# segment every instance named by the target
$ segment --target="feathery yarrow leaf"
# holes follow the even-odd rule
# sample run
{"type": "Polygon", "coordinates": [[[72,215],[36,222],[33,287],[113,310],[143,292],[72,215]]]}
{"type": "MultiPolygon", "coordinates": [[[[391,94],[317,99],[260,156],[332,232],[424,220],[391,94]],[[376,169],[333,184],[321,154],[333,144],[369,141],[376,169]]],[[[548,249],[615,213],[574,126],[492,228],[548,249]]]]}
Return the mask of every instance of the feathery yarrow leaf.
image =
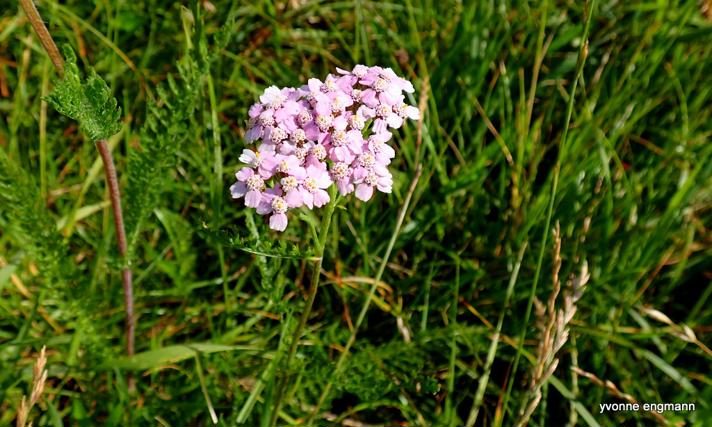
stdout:
{"type": "Polygon", "coordinates": [[[203,227],[197,232],[205,238],[219,243],[226,247],[269,258],[300,259],[304,259],[311,260],[316,259],[314,253],[308,249],[304,250],[300,249],[298,245],[279,240],[278,241],[242,236],[236,227],[228,227],[217,230],[210,229],[204,222],[203,227]]]}
{"type": "Polygon", "coordinates": [[[55,222],[40,195],[32,176],[10,159],[4,151],[0,148],[0,215],[4,216],[15,232],[14,236],[18,237],[18,243],[30,254],[49,283],[66,287],[74,281],[74,272],[72,264],[68,261],[66,255],[67,249],[61,237],[56,230],[55,222]]]}
{"type": "Polygon", "coordinates": [[[105,81],[94,72],[92,68],[83,82],[76,61],[76,57],[72,49],[65,45],[63,49],[66,60],[64,76],[60,79],[56,80],[54,90],[44,99],[60,113],[77,121],[82,132],[92,141],[106,139],[115,134],[121,129],[121,109],[117,105],[117,101],[112,95],[111,91],[105,81]]]}
{"type": "Polygon", "coordinates": [[[178,150],[189,135],[191,124],[198,103],[198,92],[196,88],[200,78],[196,61],[189,53],[178,64],[179,81],[168,75],[167,84],[157,86],[158,99],[148,102],[146,120],[141,130],[141,146],[136,150],[130,151],[128,162],[128,185],[126,193],[127,207],[127,229],[130,247],[134,246],[143,222],[154,211],[158,204],[159,197],[176,162],[178,150]]]}

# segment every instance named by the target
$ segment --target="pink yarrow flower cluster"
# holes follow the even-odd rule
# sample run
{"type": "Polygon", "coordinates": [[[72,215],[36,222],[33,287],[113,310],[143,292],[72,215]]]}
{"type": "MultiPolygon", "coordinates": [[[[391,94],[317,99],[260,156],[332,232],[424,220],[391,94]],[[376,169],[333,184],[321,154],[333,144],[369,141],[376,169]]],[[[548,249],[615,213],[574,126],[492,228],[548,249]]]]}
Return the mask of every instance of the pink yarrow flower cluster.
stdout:
{"type": "Polygon", "coordinates": [[[313,78],[300,88],[267,88],[250,110],[246,140],[253,147],[244,149],[239,159],[245,166],[236,173],[237,180],[230,188],[233,198],[244,198],[246,206],[255,208],[258,214],[269,215],[269,227],[282,232],[288,224],[287,211],[305,206],[310,209],[322,207],[331,201],[327,188],[335,184],[342,196],[352,193],[361,201],[368,201],[376,190],[386,193],[391,193],[393,179],[388,167],[396,152],[388,143],[392,137],[391,129],[399,129],[406,119],[420,120],[420,113],[416,107],[406,104],[404,93],[414,93],[413,85],[387,68],[356,65],[351,72],[337,68],[338,75],[329,74],[324,81],[313,78]]]}

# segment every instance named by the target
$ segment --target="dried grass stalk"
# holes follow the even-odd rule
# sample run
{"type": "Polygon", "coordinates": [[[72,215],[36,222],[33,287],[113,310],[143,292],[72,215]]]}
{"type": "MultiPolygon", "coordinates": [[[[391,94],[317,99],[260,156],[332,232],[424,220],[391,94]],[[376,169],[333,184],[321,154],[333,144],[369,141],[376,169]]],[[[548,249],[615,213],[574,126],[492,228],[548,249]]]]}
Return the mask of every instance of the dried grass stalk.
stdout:
{"type": "Polygon", "coordinates": [[[16,425],[18,427],[31,427],[32,423],[30,420],[28,424],[29,415],[34,405],[38,403],[44,390],[47,377],[47,370],[45,369],[47,361],[46,354],[46,347],[43,346],[33,368],[33,373],[32,388],[29,401],[27,400],[26,396],[23,395],[17,414],[16,425]]]}
{"type": "Polygon", "coordinates": [[[522,405],[516,427],[521,427],[526,425],[542,399],[542,387],[554,373],[559,363],[558,353],[568,340],[569,336],[569,325],[577,310],[576,303],[581,297],[589,278],[588,267],[585,259],[582,265],[580,275],[571,278],[563,292],[563,303],[560,303],[561,307],[557,308],[557,301],[562,288],[559,277],[562,262],[561,253],[561,239],[560,226],[557,222],[553,231],[554,239],[552,274],[552,291],[545,306],[540,300],[535,299],[536,326],[540,330],[536,361],[532,369],[531,379],[527,396],[522,405]]]}

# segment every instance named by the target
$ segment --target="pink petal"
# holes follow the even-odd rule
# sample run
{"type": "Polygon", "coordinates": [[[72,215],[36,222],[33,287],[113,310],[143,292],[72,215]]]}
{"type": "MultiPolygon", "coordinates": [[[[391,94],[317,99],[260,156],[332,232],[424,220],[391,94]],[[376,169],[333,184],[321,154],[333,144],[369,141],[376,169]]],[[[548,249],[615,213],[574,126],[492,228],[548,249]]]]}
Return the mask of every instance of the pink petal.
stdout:
{"type": "Polygon", "coordinates": [[[374,121],[374,124],[373,129],[376,134],[384,133],[387,129],[387,124],[384,120],[379,118],[374,121]]]}
{"type": "Polygon", "coordinates": [[[383,176],[390,176],[390,172],[388,170],[384,165],[378,163],[374,165],[374,170],[378,175],[383,176]]]}
{"type": "Polygon", "coordinates": [[[315,141],[319,138],[320,132],[319,128],[314,122],[308,124],[302,129],[304,129],[307,140],[311,141],[315,141]]]}
{"type": "Polygon", "coordinates": [[[357,110],[356,114],[360,116],[365,119],[369,119],[375,117],[376,111],[372,108],[370,108],[366,106],[362,105],[357,110]]]}
{"type": "Polygon", "coordinates": [[[313,194],[314,198],[314,205],[317,207],[321,207],[328,203],[330,199],[328,194],[326,191],[322,190],[318,190],[313,194]]]}
{"type": "Polygon", "coordinates": [[[412,83],[410,81],[400,78],[399,78],[401,81],[401,86],[405,92],[409,93],[413,93],[415,90],[412,83]]]}
{"type": "Polygon", "coordinates": [[[353,99],[349,96],[344,93],[341,93],[337,95],[337,96],[343,107],[349,107],[354,104],[353,103],[353,99]]]}
{"type": "Polygon", "coordinates": [[[321,87],[322,83],[321,81],[315,78],[310,78],[308,81],[308,87],[311,92],[319,92],[321,87]]]}
{"type": "Polygon", "coordinates": [[[372,197],[373,193],[373,187],[365,184],[359,184],[356,188],[355,195],[357,198],[363,201],[367,201],[372,197]]]}
{"type": "Polygon", "coordinates": [[[386,90],[382,95],[382,101],[385,99],[392,103],[387,104],[393,106],[393,105],[401,103],[405,96],[402,95],[400,86],[396,82],[391,82],[386,90]]]}
{"type": "Polygon", "coordinates": [[[302,205],[303,201],[301,193],[297,189],[290,191],[286,194],[285,199],[285,200],[290,208],[296,208],[302,205]]]}
{"type": "Polygon", "coordinates": [[[245,200],[245,204],[246,206],[255,208],[258,207],[262,198],[262,193],[258,191],[252,190],[254,191],[249,191],[246,193],[245,200]]]}
{"type": "Polygon", "coordinates": [[[269,223],[269,227],[274,230],[279,231],[284,231],[288,223],[288,219],[285,213],[280,214],[273,214],[270,218],[269,223]]]}
{"type": "Polygon", "coordinates": [[[368,170],[360,166],[353,168],[353,172],[352,175],[354,179],[354,180],[358,181],[364,179],[368,174],[368,170]]]}
{"type": "Polygon", "coordinates": [[[313,194],[308,191],[302,189],[301,193],[304,203],[309,209],[313,209],[313,203],[314,199],[313,194]]]}
{"type": "Polygon", "coordinates": [[[385,142],[389,141],[392,137],[392,133],[387,131],[383,131],[385,132],[380,132],[373,135],[372,138],[374,138],[374,141],[379,142],[385,142]]]}
{"type": "Polygon", "coordinates": [[[332,183],[332,181],[330,177],[326,171],[324,169],[324,173],[320,174],[316,179],[317,186],[322,189],[328,188],[332,183]]]}
{"type": "Polygon", "coordinates": [[[263,130],[262,126],[258,125],[252,127],[247,131],[245,136],[247,143],[251,143],[258,139],[262,137],[263,131],[263,130]]]}
{"type": "Polygon", "coordinates": [[[254,175],[254,170],[246,167],[241,169],[236,173],[236,178],[240,181],[246,181],[251,177],[254,175]]]}
{"type": "Polygon", "coordinates": [[[258,103],[259,104],[253,104],[250,108],[248,114],[250,118],[255,118],[259,116],[263,110],[263,105],[258,103]]]}
{"type": "Polygon", "coordinates": [[[307,175],[306,171],[303,167],[299,166],[291,168],[290,169],[290,175],[294,176],[295,177],[299,180],[300,180],[304,179],[307,175]]]}
{"type": "Polygon", "coordinates": [[[363,143],[363,137],[361,132],[357,130],[351,130],[347,132],[347,140],[349,144],[358,145],[362,145],[363,143]]]}
{"type": "Polygon", "coordinates": [[[396,129],[401,127],[403,123],[403,118],[396,114],[390,114],[386,119],[389,126],[396,129]]]}
{"type": "Polygon", "coordinates": [[[275,112],[274,117],[277,122],[282,123],[286,120],[291,117],[292,113],[286,108],[280,108],[275,112]]]}
{"type": "Polygon", "coordinates": [[[367,106],[373,108],[377,106],[379,102],[377,98],[376,93],[375,91],[371,89],[367,89],[362,93],[361,98],[361,102],[367,106]]]}
{"type": "Polygon", "coordinates": [[[375,81],[378,77],[378,73],[370,72],[374,70],[373,69],[369,70],[369,73],[359,80],[359,84],[360,83],[366,86],[372,86],[375,81]]]}
{"type": "Polygon", "coordinates": [[[231,194],[233,198],[239,198],[244,196],[247,191],[247,187],[245,183],[239,181],[235,183],[230,187],[231,194]]]}
{"type": "Polygon", "coordinates": [[[381,151],[380,155],[384,157],[384,158],[388,160],[392,159],[395,155],[395,151],[390,145],[384,144],[381,149],[381,151]]]}
{"type": "Polygon", "coordinates": [[[421,116],[420,115],[420,110],[417,108],[413,106],[407,106],[404,112],[407,117],[414,120],[419,120],[421,116]]]}
{"type": "Polygon", "coordinates": [[[288,131],[288,133],[290,133],[297,129],[298,127],[294,117],[289,117],[282,121],[282,125],[284,129],[288,131]]]}
{"type": "MultiPolygon", "coordinates": [[[[341,90],[346,93],[350,93],[353,87],[357,80],[354,76],[349,75],[345,75],[337,78],[337,87],[341,90]]],[[[337,70],[338,72],[338,67],[337,70]]],[[[348,73],[350,72],[345,72],[348,73]]]]}
{"type": "Polygon", "coordinates": [[[340,194],[344,196],[350,194],[353,190],[353,184],[350,183],[348,179],[337,180],[337,186],[340,193],[340,194]]]}
{"type": "Polygon", "coordinates": [[[295,146],[288,142],[286,142],[279,145],[279,153],[285,155],[290,155],[294,153],[295,151],[295,146]]]}
{"type": "Polygon", "coordinates": [[[377,181],[377,187],[379,191],[386,193],[391,193],[392,191],[392,179],[389,177],[385,177],[380,179],[377,181]]]}
{"type": "Polygon", "coordinates": [[[256,150],[264,156],[267,157],[274,154],[275,152],[275,148],[274,144],[263,142],[258,146],[258,150],[256,150]]]}
{"type": "Polygon", "coordinates": [[[280,96],[281,96],[281,91],[275,86],[271,86],[264,90],[264,94],[260,96],[260,101],[264,104],[269,104],[274,100],[280,96]]]}
{"type": "Polygon", "coordinates": [[[331,103],[328,101],[318,101],[315,107],[315,110],[318,115],[330,115],[332,110],[331,103]]]}
{"type": "Polygon", "coordinates": [[[348,124],[348,120],[342,115],[340,115],[334,119],[332,123],[334,129],[339,130],[345,130],[348,124]]]}
{"type": "Polygon", "coordinates": [[[381,93],[379,97],[381,103],[389,106],[393,106],[399,103],[400,99],[401,98],[402,98],[398,92],[394,93],[390,90],[381,93]]]}

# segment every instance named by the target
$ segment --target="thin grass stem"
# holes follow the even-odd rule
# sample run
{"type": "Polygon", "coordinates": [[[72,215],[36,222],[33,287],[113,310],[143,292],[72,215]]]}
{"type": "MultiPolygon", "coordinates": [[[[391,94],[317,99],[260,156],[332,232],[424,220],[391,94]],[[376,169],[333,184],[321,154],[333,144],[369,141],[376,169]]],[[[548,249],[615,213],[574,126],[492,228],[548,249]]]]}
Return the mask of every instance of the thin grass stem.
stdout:
{"type": "Polygon", "coordinates": [[[482,402],[497,350],[503,325],[504,318],[508,308],[515,284],[517,280],[524,254],[528,243],[524,242],[521,247],[517,256],[517,260],[511,275],[506,292],[503,306],[499,316],[498,320],[487,355],[486,361],[478,383],[478,387],[475,394],[473,404],[466,423],[466,427],[471,427],[475,425],[482,402]]]}
{"type": "MultiPolygon", "coordinates": [[[[583,69],[588,52],[588,34],[595,4],[595,0],[591,0],[584,4],[585,23],[578,55],[576,71],[569,95],[565,119],[556,162],[554,167],[551,188],[544,227],[541,239],[540,250],[538,256],[534,278],[530,291],[522,329],[518,341],[518,348],[513,364],[512,372],[515,376],[521,356],[528,323],[530,318],[537,287],[540,278],[544,255],[547,247],[547,242],[551,224],[559,179],[561,163],[566,146],[569,126],[571,121],[578,82],[582,75],[583,69]]],[[[504,400],[503,407],[506,413],[514,381],[510,381],[508,385],[504,400]]]]}
{"type": "Polygon", "coordinates": [[[446,400],[446,411],[448,419],[448,423],[450,427],[456,427],[457,416],[455,402],[455,368],[457,357],[457,311],[459,300],[460,278],[460,265],[461,261],[458,255],[456,262],[455,287],[453,291],[453,299],[451,304],[450,323],[449,328],[451,329],[450,350],[447,384],[447,388],[448,392],[446,400]]]}

